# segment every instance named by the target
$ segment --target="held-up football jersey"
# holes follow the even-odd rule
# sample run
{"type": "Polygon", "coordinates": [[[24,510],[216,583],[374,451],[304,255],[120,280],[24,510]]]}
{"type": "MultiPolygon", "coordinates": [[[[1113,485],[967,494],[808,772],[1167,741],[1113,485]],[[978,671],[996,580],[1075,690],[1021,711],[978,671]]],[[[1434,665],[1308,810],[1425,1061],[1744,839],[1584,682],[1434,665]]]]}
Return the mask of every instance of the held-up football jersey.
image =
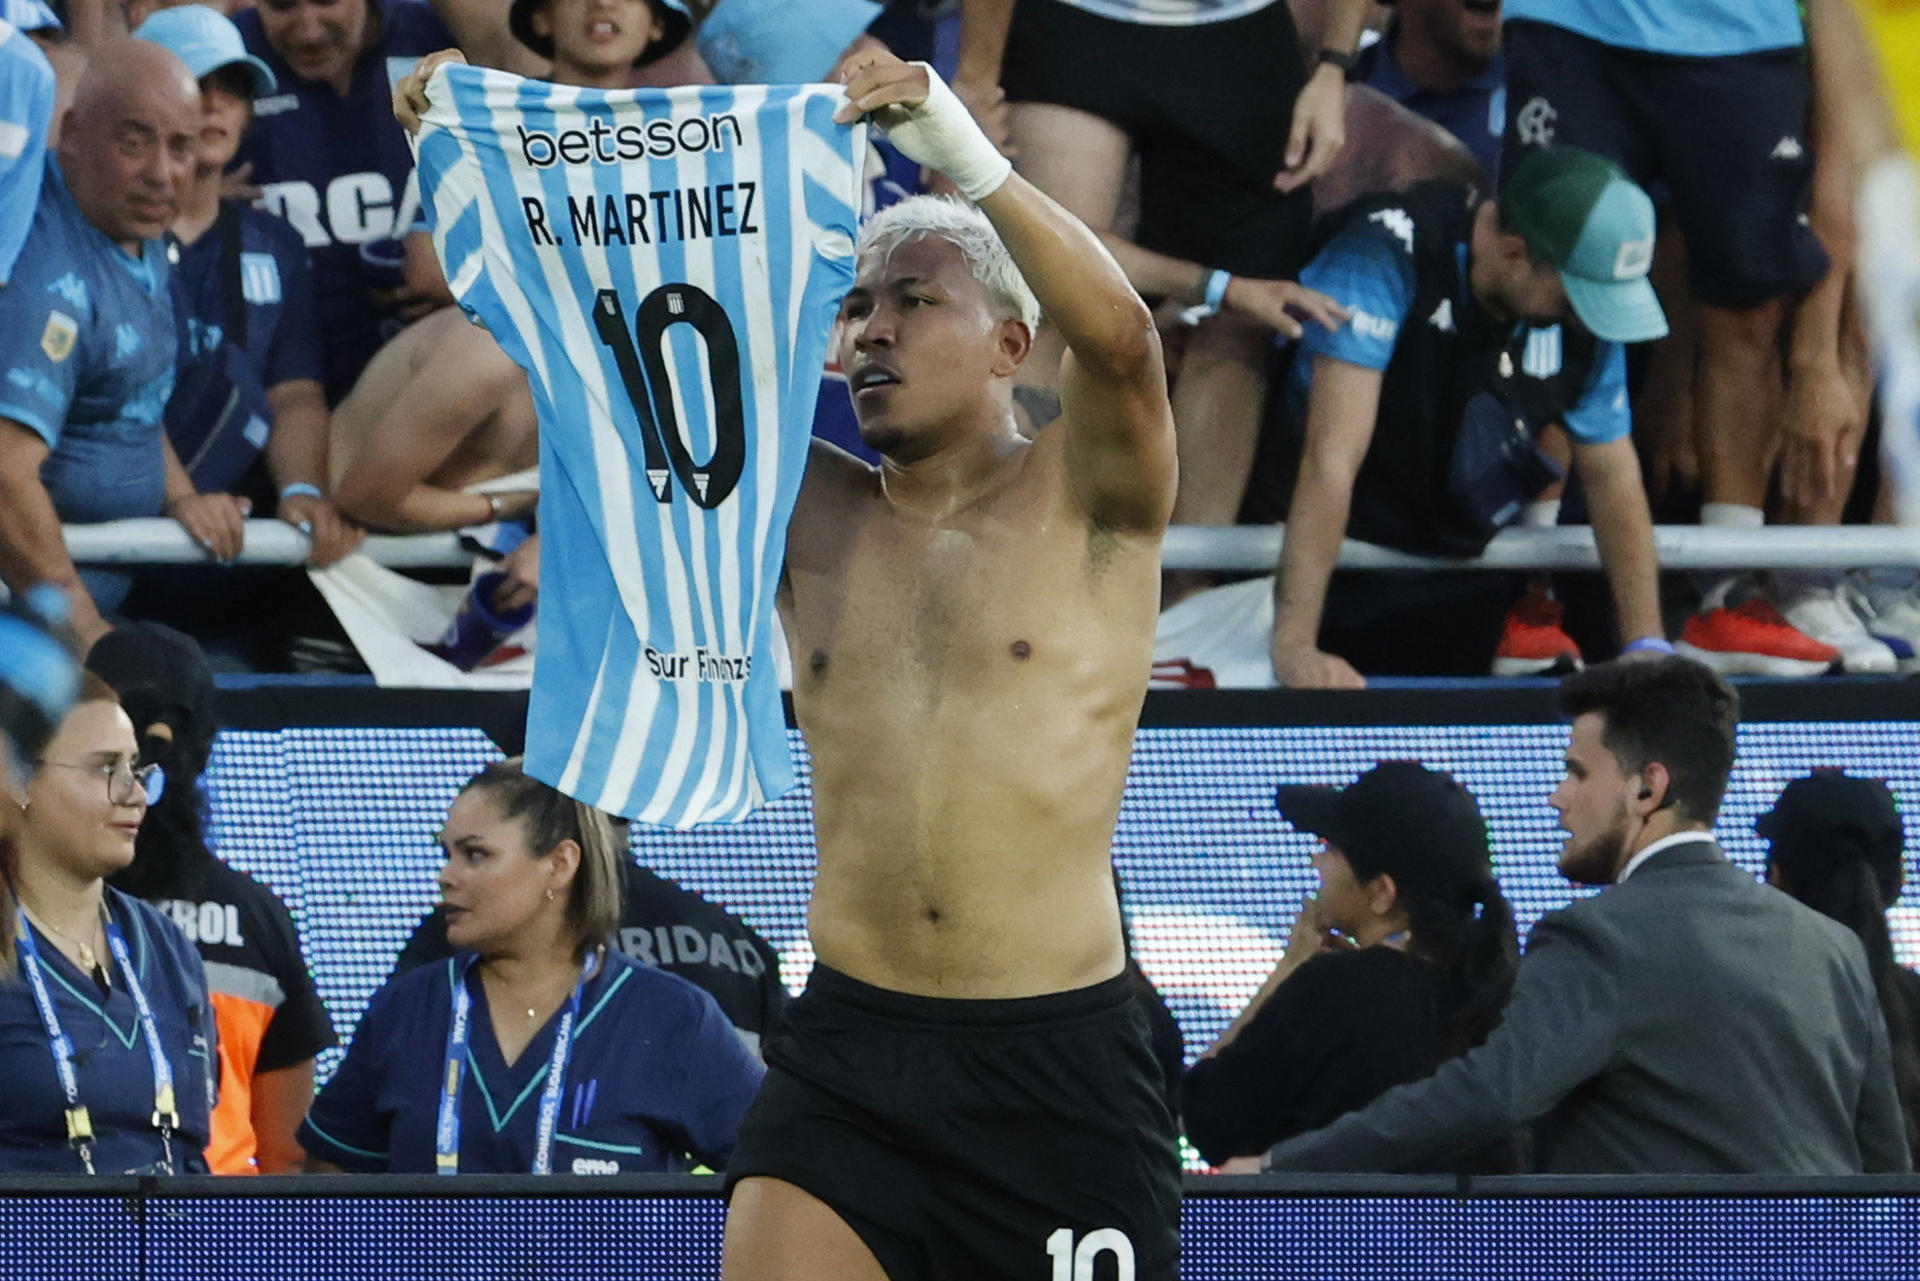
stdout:
{"type": "Polygon", "coordinates": [[[443,267],[454,294],[528,372],[541,424],[541,633],[527,727],[526,770],[579,800],[645,822],[676,826],[737,819],[791,787],[794,777],[772,656],[773,607],[788,521],[804,469],[819,374],[837,303],[851,283],[865,129],[831,122],[844,93],[833,86],[745,86],[609,91],[563,87],[461,65],[436,70],[418,142],[419,173],[443,267]]]}

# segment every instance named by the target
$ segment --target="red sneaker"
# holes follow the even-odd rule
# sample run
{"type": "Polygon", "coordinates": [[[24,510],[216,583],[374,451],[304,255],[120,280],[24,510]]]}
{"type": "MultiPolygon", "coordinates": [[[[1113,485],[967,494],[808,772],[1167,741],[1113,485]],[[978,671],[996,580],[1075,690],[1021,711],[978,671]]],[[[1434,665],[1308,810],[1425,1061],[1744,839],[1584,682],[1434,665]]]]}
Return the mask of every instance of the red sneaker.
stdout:
{"type": "Polygon", "coordinates": [[[1492,674],[1499,676],[1538,675],[1558,671],[1563,672],[1581,669],[1583,661],[1578,645],[1562,628],[1564,607],[1541,589],[1531,587],[1508,611],[1492,666],[1492,674]]]}
{"type": "Polygon", "coordinates": [[[1697,613],[1686,620],[1675,652],[1700,662],[1723,674],[1787,677],[1806,677],[1824,674],[1842,659],[1840,651],[1795,629],[1775,607],[1763,597],[1755,595],[1734,608],[1724,606],[1697,613]]]}

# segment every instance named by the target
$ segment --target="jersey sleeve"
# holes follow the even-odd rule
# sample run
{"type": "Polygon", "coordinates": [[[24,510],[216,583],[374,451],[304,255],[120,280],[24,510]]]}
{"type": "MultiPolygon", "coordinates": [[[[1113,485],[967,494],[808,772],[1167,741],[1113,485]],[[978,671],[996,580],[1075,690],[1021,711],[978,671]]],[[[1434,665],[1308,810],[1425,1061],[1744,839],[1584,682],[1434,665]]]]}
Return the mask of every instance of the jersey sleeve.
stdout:
{"type": "Polygon", "coordinates": [[[329,1014],[319,997],[310,972],[304,960],[291,916],[279,898],[263,888],[261,911],[265,917],[267,962],[282,991],[282,1001],[273,1015],[260,1044],[256,1072],[276,1071],[312,1059],[322,1050],[335,1045],[336,1035],[329,1014]]]}
{"type": "Polygon", "coordinates": [[[1565,423],[1572,438],[1580,444],[1604,444],[1629,435],[1632,423],[1626,381],[1624,348],[1618,343],[1605,343],[1595,352],[1593,377],[1582,397],[1565,413],[1565,423]]]}
{"type": "Polygon", "coordinates": [[[687,1035],[681,1043],[685,1046],[680,1094],[680,1129],[689,1154],[713,1170],[724,1170],[737,1142],[740,1122],[758,1090],[766,1069],[743,1043],[711,994],[688,985],[694,1006],[687,1035]]]}
{"type": "Polygon", "coordinates": [[[381,1088],[389,1073],[395,1042],[405,1034],[404,1019],[397,1015],[393,995],[396,984],[390,983],[373,996],[361,1018],[342,1063],[316,1097],[296,1136],[307,1153],[350,1172],[382,1173],[388,1170],[392,1122],[379,1108],[381,1088]]]}
{"type": "Polygon", "coordinates": [[[1341,230],[1300,273],[1300,284],[1326,294],[1350,311],[1350,320],[1334,331],[1311,321],[1306,324],[1299,348],[1309,356],[1324,355],[1366,368],[1384,370],[1390,362],[1399,330],[1412,305],[1415,279],[1412,250],[1412,222],[1404,210],[1390,208],[1377,211],[1341,230]]]}
{"type": "Polygon", "coordinates": [[[44,56],[23,33],[0,41],[0,286],[6,285],[32,223],[43,173],[47,135],[55,101],[55,77],[44,56]]]}
{"type": "Polygon", "coordinates": [[[277,262],[282,298],[279,320],[263,368],[261,384],[269,389],[281,383],[298,380],[324,381],[324,373],[317,325],[311,265],[304,245],[291,229],[274,226],[270,253],[277,262]]]}
{"type": "Polygon", "coordinates": [[[79,384],[83,361],[82,330],[88,320],[86,285],[70,264],[46,261],[52,254],[39,252],[45,243],[31,236],[9,283],[0,290],[0,417],[11,419],[34,431],[51,447],[57,445],[79,384]]]}

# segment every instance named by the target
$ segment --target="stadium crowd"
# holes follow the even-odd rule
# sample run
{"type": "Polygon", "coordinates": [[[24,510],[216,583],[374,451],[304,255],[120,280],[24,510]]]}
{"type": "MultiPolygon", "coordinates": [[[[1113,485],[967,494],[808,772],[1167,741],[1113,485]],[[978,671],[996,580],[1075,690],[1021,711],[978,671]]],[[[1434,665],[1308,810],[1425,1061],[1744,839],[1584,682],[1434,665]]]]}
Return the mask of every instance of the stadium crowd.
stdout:
{"type": "MultiPolygon", "coordinates": [[[[441,828],[441,892],[316,1098],[314,1060],[336,1040],[282,901],[209,848],[201,783],[215,739],[212,672],[192,631],[274,666],[292,653],[260,615],[323,627],[295,578],[260,601],[226,576],[255,509],[303,531],[322,570],[381,533],[513,527],[484,604],[504,613],[538,600],[538,429],[525,374],[451,304],[390,92],[420,55],[456,46],[473,62],[590,89],[825,77],[867,41],[949,62],[954,91],[1025,175],[1093,228],[1160,319],[1172,353],[1180,523],[1288,522],[1257,643],[1287,687],[1357,687],[1374,674],[1550,671],[1618,652],[1561,685],[1573,742],[1552,804],[1568,833],[1561,873],[1607,890],[1536,924],[1523,957],[1476,802],[1457,781],[1411,762],[1385,762],[1342,791],[1283,787],[1283,816],[1320,839],[1319,888],[1254,1002],[1189,1068],[1163,1068],[1189,1139],[1220,1168],[1817,1174],[1909,1170],[1920,1133],[1920,980],[1895,964],[1884,915],[1905,882],[1900,819],[1884,783],[1827,772],[1793,782],[1766,816],[1767,885],[1737,870],[1710,837],[1732,762],[1738,700],[1720,675],[1916,671],[1920,590],[1911,576],[1853,569],[1661,582],[1653,515],[1733,527],[1886,518],[1849,232],[1854,181],[1890,129],[1848,0],[1651,5],[1500,0],[965,0],[956,13],[806,0],[263,0],[254,8],[0,0],[0,575],[21,601],[2,617],[0,1080],[0,1171],[616,1171],[724,1168],[787,1000],[774,951],[742,921],[632,862],[626,826],[500,762],[466,783],[441,828]],[[1511,523],[1592,525],[1606,588],[1478,574],[1343,575],[1334,563],[1344,533],[1406,551],[1471,557],[1511,523]],[[209,568],[77,568],[61,526],[164,514],[189,531],[209,568]],[[494,1113],[459,1124],[466,1072],[494,1113]]],[[[1058,416],[1063,343],[1042,329],[1017,397],[1029,433],[1058,416]]],[[[1170,573],[1163,601],[1191,614],[1248,587],[1170,573]]],[[[875,199],[945,180],[877,154],[875,199]]],[[[848,441],[844,385],[827,374],[818,431],[848,441]]]]}
{"type": "MultiPolygon", "coordinates": [[[[6,0],[5,85],[16,154],[0,157],[0,311],[8,376],[0,391],[0,578],[15,589],[50,580],[75,594],[75,628],[89,641],[123,618],[175,623],[213,645],[217,663],[277,670],[358,661],[302,575],[231,568],[256,509],[302,531],[315,569],[346,559],[367,532],[506,529],[480,542],[501,563],[488,604],[520,610],[538,598],[537,435],[526,378],[482,329],[462,323],[437,262],[407,140],[387,102],[394,79],[422,53],[457,45],[472,62],[586,87],[671,86],[744,78],[826,79],[849,52],[878,41],[949,65],[956,91],[1027,176],[1096,230],[1160,317],[1168,343],[1180,473],[1175,524],[1286,521],[1290,533],[1274,583],[1167,574],[1168,631],[1264,651],[1283,686],[1358,686],[1367,676],[1562,671],[1588,655],[1678,649],[1725,672],[1787,676],[1914,669],[1920,606],[1912,573],[1850,569],[1661,578],[1648,532],[1651,519],[1732,527],[1888,518],[1854,264],[1853,200],[1864,167],[1892,144],[1893,128],[1851,0],[1698,6],[1346,0],[984,0],[817,5],[804,25],[784,0],[487,5],[479,0],[314,0],[235,7],[6,0]],[[1337,572],[1341,534],[1414,553],[1470,557],[1510,524],[1591,523],[1605,579],[1337,572]],[[170,515],[205,552],[209,567],[77,568],[63,548],[62,524],[170,515]]],[[[1060,340],[1044,323],[1019,377],[1022,423],[1036,432],[1056,413],[1060,340]]],[[[869,199],[877,206],[937,180],[879,141],[869,199]]],[[[815,431],[859,450],[843,382],[828,370],[815,431]]]]}

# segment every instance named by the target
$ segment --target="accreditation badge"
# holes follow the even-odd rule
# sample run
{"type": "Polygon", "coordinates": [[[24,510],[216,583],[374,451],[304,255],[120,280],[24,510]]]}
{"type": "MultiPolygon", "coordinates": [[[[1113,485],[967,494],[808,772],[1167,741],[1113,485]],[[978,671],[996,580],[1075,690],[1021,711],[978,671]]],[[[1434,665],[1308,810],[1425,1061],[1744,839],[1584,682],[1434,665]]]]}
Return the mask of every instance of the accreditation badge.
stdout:
{"type": "Polygon", "coordinates": [[[75,319],[57,310],[50,313],[40,340],[41,348],[51,362],[61,363],[71,355],[77,338],[77,323],[75,319]]]}

